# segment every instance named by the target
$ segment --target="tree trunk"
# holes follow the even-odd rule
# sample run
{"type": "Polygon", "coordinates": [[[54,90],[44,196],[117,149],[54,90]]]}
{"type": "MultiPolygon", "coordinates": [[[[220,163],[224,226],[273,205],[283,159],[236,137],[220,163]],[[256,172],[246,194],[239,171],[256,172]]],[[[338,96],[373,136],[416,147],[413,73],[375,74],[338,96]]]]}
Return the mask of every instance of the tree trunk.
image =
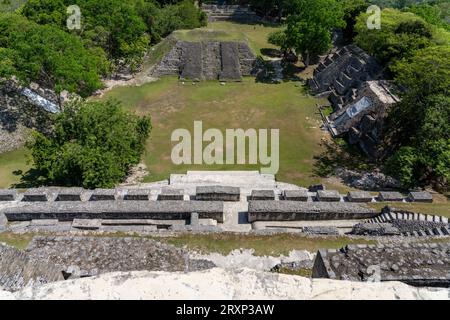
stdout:
{"type": "Polygon", "coordinates": [[[304,63],[306,67],[308,67],[310,62],[310,55],[308,49],[306,52],[306,59],[304,59],[304,63]]]}

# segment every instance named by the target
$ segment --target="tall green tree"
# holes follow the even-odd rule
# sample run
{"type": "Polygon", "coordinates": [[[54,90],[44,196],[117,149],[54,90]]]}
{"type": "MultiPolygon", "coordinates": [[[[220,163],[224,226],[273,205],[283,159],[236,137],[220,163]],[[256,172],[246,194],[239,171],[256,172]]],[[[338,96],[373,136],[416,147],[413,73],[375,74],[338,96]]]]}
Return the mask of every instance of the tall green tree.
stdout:
{"type": "Polygon", "coordinates": [[[324,53],[332,46],[332,31],[336,28],[341,28],[345,26],[344,15],[343,9],[339,2],[335,0],[317,0],[313,1],[305,0],[293,0],[291,4],[292,10],[291,14],[287,17],[286,40],[286,46],[294,49],[297,53],[301,54],[306,65],[309,64],[310,58],[324,53]]]}
{"type": "Polygon", "coordinates": [[[393,149],[393,155],[388,159],[387,166],[390,173],[397,176],[406,188],[431,183],[435,184],[442,189],[448,189],[448,184],[450,180],[450,59],[450,46],[436,46],[416,51],[413,56],[397,61],[392,68],[396,74],[396,82],[402,90],[401,96],[402,101],[393,107],[387,116],[386,145],[393,149]]]}
{"type": "Polygon", "coordinates": [[[149,118],[137,116],[124,111],[120,104],[114,101],[100,102],[82,102],[78,101],[66,107],[63,112],[57,115],[54,120],[54,128],[51,134],[34,133],[34,138],[28,145],[31,151],[35,168],[47,184],[69,186],[80,186],[88,188],[94,188],[98,187],[111,188],[124,179],[132,166],[138,163],[144,150],[145,142],[149,135],[151,127],[149,118]]]}

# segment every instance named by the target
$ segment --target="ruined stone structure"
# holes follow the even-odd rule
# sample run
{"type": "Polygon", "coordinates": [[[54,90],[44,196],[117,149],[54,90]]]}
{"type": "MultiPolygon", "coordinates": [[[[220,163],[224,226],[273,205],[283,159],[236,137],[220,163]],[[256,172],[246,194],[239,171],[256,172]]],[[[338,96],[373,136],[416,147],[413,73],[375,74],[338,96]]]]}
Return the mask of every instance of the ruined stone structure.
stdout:
{"type": "Polygon", "coordinates": [[[60,270],[46,259],[35,259],[29,256],[25,253],[14,248],[0,243],[0,287],[6,290],[13,291],[18,290],[27,285],[36,284],[42,284],[56,281],[63,280],[63,276],[60,270]]]}
{"type": "Polygon", "coordinates": [[[378,212],[363,205],[348,203],[317,202],[309,203],[295,201],[251,201],[249,204],[248,214],[250,222],[261,221],[271,221],[326,220],[366,219],[377,216],[378,212]]]}
{"type": "MultiPolygon", "coordinates": [[[[150,239],[141,238],[107,237],[94,237],[70,236],[64,237],[36,236],[26,250],[27,256],[35,260],[46,259],[59,268],[63,272],[65,279],[89,276],[94,276],[108,272],[142,270],[179,271],[198,270],[196,261],[189,260],[187,251],[177,247],[150,239]]],[[[210,262],[209,267],[214,266],[210,262]]]]}
{"type": "Polygon", "coordinates": [[[365,223],[355,225],[352,230],[352,234],[363,235],[390,236],[390,235],[417,236],[450,236],[450,225],[447,217],[413,212],[387,206],[383,209],[381,214],[369,220],[365,223]]]}
{"type": "Polygon", "coordinates": [[[231,21],[254,22],[260,20],[259,16],[254,12],[247,6],[241,5],[222,5],[202,4],[202,9],[208,16],[208,22],[219,21],[226,21],[231,20],[231,21]]]}
{"type": "MultiPolygon", "coordinates": [[[[394,192],[380,192],[378,196],[365,192],[349,192],[346,196],[337,191],[314,187],[315,193],[297,186],[275,181],[274,175],[267,175],[251,172],[237,172],[189,172],[185,175],[173,174],[168,181],[145,184],[141,187],[87,190],[80,188],[60,188],[56,187],[29,189],[24,192],[13,190],[0,190],[0,231],[21,232],[59,232],[93,230],[105,232],[187,232],[218,232],[222,231],[245,232],[299,232],[323,234],[332,228],[337,228],[340,234],[350,232],[355,225],[365,223],[384,222],[384,215],[362,204],[369,202],[398,201],[404,202],[432,200],[432,195],[426,192],[411,192],[409,196],[394,192]]],[[[445,230],[441,233],[431,232],[432,236],[445,235],[445,230]]]]}
{"type": "Polygon", "coordinates": [[[36,129],[45,132],[50,127],[49,112],[55,111],[57,98],[55,94],[49,90],[45,90],[41,88],[36,84],[30,85],[30,88],[24,88],[15,80],[7,80],[0,79],[0,153],[11,151],[16,149],[24,145],[31,129],[36,129]],[[27,96],[22,92],[26,89],[27,96]],[[43,100],[48,103],[42,103],[43,100]],[[45,109],[46,105],[50,107],[45,109]]]}
{"type": "Polygon", "coordinates": [[[388,81],[384,81],[383,69],[376,60],[355,45],[349,45],[326,57],[314,71],[314,77],[308,81],[313,93],[327,95],[335,113],[326,118],[328,129],[333,136],[348,136],[350,143],[359,145],[362,150],[370,156],[376,157],[380,154],[377,146],[381,137],[383,122],[386,112],[391,105],[399,101],[393,92],[393,88],[388,81]]]}
{"type": "Polygon", "coordinates": [[[224,42],[212,41],[196,42],[178,41],[170,52],[164,57],[158,66],[153,70],[153,76],[158,77],[166,75],[174,75],[179,76],[181,80],[189,80],[196,81],[209,80],[232,81],[240,81],[243,76],[255,75],[256,57],[247,44],[243,42],[224,42]]]}
{"type": "Polygon", "coordinates": [[[313,269],[313,278],[325,278],[341,280],[376,282],[383,281],[400,281],[415,286],[442,287],[450,287],[450,243],[419,243],[399,245],[349,245],[339,250],[319,250],[316,256],[313,269]]]}

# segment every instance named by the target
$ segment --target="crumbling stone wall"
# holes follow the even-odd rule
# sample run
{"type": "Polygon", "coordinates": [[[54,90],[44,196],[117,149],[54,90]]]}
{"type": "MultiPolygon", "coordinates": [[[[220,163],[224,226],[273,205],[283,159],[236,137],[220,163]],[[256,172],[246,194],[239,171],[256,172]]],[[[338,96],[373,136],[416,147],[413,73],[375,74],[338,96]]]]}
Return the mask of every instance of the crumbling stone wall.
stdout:
{"type": "Polygon", "coordinates": [[[442,287],[450,287],[450,243],[420,243],[406,244],[398,245],[349,245],[339,250],[319,250],[316,256],[313,269],[313,278],[326,278],[342,280],[359,281],[400,281],[415,286],[442,287]]]}

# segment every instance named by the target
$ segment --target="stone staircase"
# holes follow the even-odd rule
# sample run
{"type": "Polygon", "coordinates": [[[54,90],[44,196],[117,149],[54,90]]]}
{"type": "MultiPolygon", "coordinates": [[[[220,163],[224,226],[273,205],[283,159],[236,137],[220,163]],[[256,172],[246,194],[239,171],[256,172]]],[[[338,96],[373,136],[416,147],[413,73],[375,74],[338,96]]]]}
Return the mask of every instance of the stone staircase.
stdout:
{"type": "Polygon", "coordinates": [[[381,214],[377,216],[366,221],[368,223],[389,223],[395,220],[406,220],[417,221],[438,222],[447,224],[447,226],[436,227],[410,232],[403,232],[402,235],[405,236],[450,236],[450,227],[448,218],[441,216],[418,213],[411,212],[405,211],[394,211],[384,210],[381,214]]]}
{"type": "Polygon", "coordinates": [[[247,6],[237,5],[211,5],[203,4],[202,9],[208,16],[208,22],[221,21],[227,21],[231,20],[238,21],[255,21],[259,20],[258,15],[254,12],[247,6]]]}

